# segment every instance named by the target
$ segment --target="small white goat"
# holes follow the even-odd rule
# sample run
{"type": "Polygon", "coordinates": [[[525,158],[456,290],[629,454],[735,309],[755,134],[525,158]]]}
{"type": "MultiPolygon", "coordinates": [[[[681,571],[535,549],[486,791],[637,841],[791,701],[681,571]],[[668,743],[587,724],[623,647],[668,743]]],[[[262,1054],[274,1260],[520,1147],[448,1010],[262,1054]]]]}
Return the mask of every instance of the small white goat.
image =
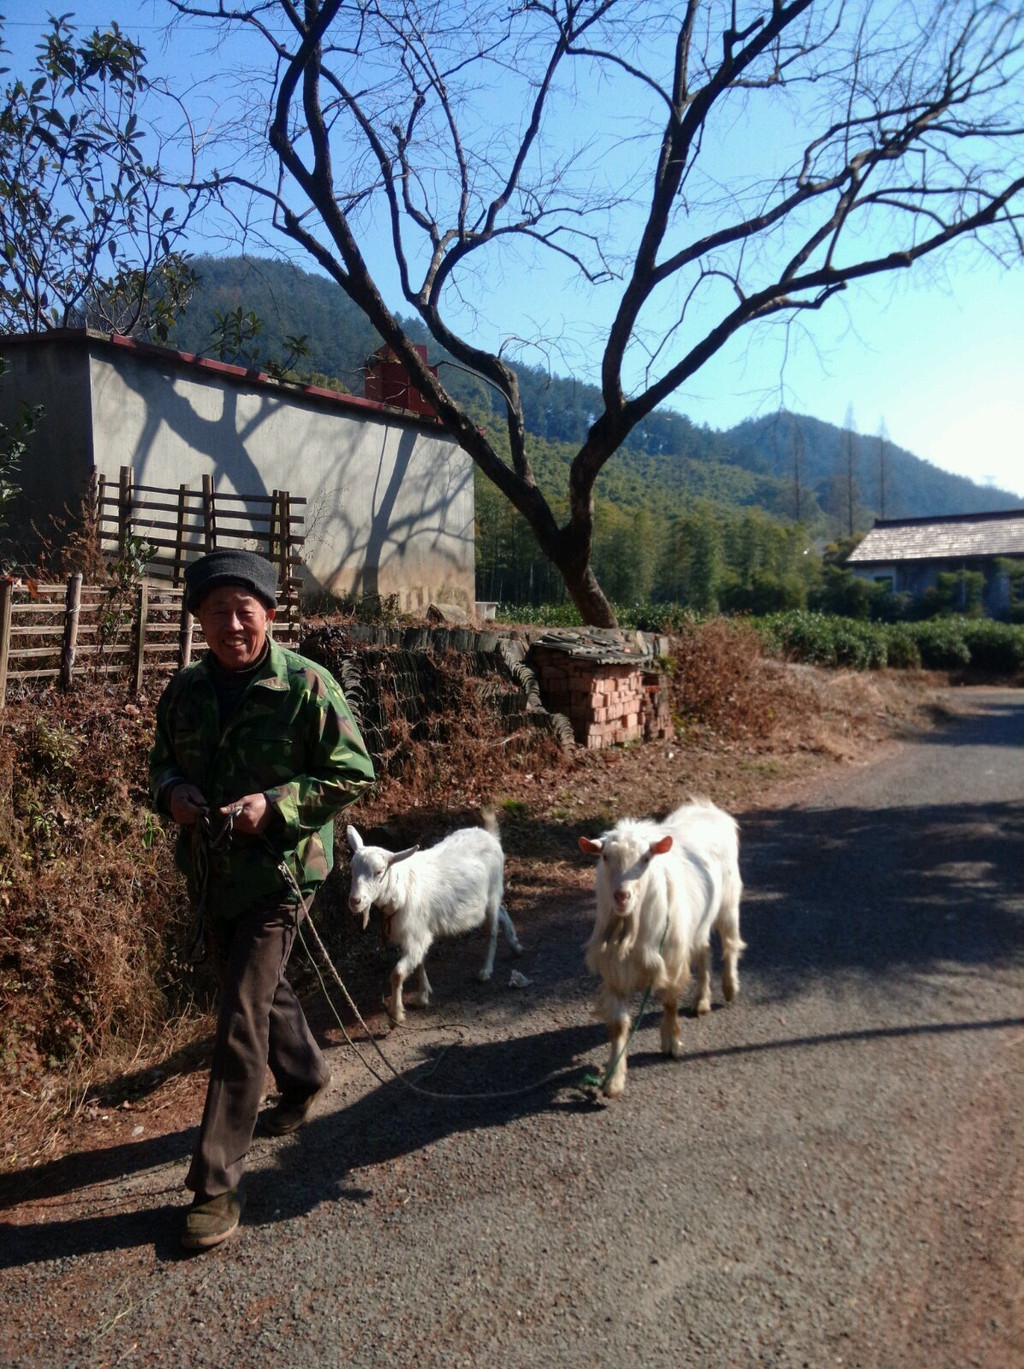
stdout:
{"type": "Polygon", "coordinates": [[[504,857],[494,813],[486,809],[483,814],[484,828],[462,828],[422,852],[417,845],[395,854],[381,847],[365,845],[355,827],[347,826],[347,837],[352,854],[349,908],[367,924],[371,906],[378,906],[383,917],[382,936],[400,949],[401,955],[390,976],[389,1015],[395,1023],[404,1022],[403,983],[413,971],[417,972],[419,988],[406,996],[410,1005],[427,1006],[432,994],[423,961],[436,937],[456,935],[486,923],[489,934],[487,954],[478,978],[489,981],[493,969],[499,923],[514,954],[522,953],[516,932],[502,901],[504,888],[504,857]]]}
{"type": "Polygon", "coordinates": [[[739,906],[742,889],[738,860],[738,826],[733,818],[706,800],[699,800],[680,807],[661,823],[624,819],[598,839],[579,838],[582,851],[599,857],[596,878],[597,911],[594,929],[586,948],[586,966],[602,978],[595,1011],[605,1021],[611,1046],[604,1092],[610,1098],[621,1093],[625,1084],[631,996],[638,990],[653,990],[662,1004],[661,1043],[664,1054],[678,1057],[681,1043],[677,1006],[691,975],[691,960],[696,962],[698,1015],[710,1012],[710,936],[713,925],[720,936],[723,956],[722,985],[727,1002],[739,992],[737,963],[744,944],[740,938],[739,906]]]}

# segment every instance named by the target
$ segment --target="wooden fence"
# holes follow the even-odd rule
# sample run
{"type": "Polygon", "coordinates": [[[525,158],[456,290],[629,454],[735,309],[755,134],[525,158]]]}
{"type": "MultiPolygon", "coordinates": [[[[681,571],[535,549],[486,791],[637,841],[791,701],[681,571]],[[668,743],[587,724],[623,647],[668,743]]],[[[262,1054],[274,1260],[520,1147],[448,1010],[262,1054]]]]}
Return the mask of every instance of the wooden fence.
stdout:
{"type": "Polygon", "coordinates": [[[99,552],[111,558],[109,583],[85,585],[81,574],[71,575],[66,585],[0,579],[0,709],[6,705],[9,688],[31,681],[56,682],[68,689],[77,678],[124,677],[133,689],[140,690],[146,671],[168,675],[191,660],[195,624],[183,604],[183,573],[188,562],[214,550],[238,548],[259,552],[278,566],[278,609],[272,633],[280,643],[297,645],[301,630],[298,570],[304,538],[304,499],[278,489],[270,495],[237,495],[216,491],[211,477],[204,474],[200,491],[183,484],[176,489],[135,485],[132,468],[122,467],[117,485],[99,476],[92,495],[99,552]]]}
{"type": "MultiPolygon", "coordinates": [[[[163,678],[191,661],[195,636],[194,618],[184,607],[183,588],[146,580],[132,585],[85,585],[81,574],[74,574],[66,585],[0,580],[0,709],[5,708],[10,688],[32,682],[55,683],[67,690],[77,681],[121,677],[135,693],[142,688],[146,673],[163,678]]],[[[289,645],[297,643],[299,622],[297,615],[286,621],[274,620],[274,639],[289,645]]]]}
{"type": "Polygon", "coordinates": [[[304,541],[304,498],[277,489],[270,495],[237,495],[215,490],[211,476],[204,475],[198,491],[183,483],[176,489],[136,485],[131,467],[124,466],[116,485],[101,475],[95,484],[95,511],[101,549],[116,559],[122,569],[139,568],[151,583],[165,580],[180,587],[187,562],[213,550],[240,548],[261,554],[278,566],[279,598],[276,634],[279,638],[293,626],[298,632],[300,578],[297,573],[304,541]]]}

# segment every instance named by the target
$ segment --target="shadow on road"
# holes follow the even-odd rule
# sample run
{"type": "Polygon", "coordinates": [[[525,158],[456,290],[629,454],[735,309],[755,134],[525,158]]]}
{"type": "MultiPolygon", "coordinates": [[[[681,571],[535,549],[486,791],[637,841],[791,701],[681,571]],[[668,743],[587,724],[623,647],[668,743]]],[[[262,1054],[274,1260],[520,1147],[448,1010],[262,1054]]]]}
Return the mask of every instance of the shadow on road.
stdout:
{"type": "MultiPolygon", "coordinates": [[[[294,1139],[254,1158],[247,1184],[250,1196],[246,1219],[250,1224],[285,1220],[325,1201],[360,1201],[365,1195],[356,1172],[420,1150],[449,1134],[503,1125],[517,1117],[544,1112],[561,1094],[560,1107],[592,1106],[582,1088],[584,1066],[570,1063],[604,1039],[597,1023],[484,1044],[449,1046],[345,1108],[313,1116],[294,1139]],[[407,1083],[446,1097],[411,1096],[407,1083]]],[[[155,1245],[158,1257],[176,1256],[182,1192],[177,1180],[173,1190],[178,1203],[111,1213],[115,1198],[97,1193],[95,1214],[0,1228],[0,1268],[139,1245],[155,1245]]],[[[0,1205],[6,1209],[22,1202],[65,1197],[107,1183],[122,1183],[151,1168],[187,1161],[197,1134],[193,1128],[158,1137],[70,1155],[32,1170],[0,1176],[0,1205]]],[[[134,1202],[130,1194],[115,1201],[134,1202]]]]}
{"type": "Polygon", "coordinates": [[[1019,873],[1024,841],[1024,803],[965,805],[953,803],[898,810],[847,808],[751,813],[742,820],[746,893],[743,922],[748,972],[776,974],[778,993],[790,993],[803,978],[854,970],[885,976],[922,972],[939,965],[994,966],[1019,960],[1024,949],[1024,908],[1019,873]]]}
{"type": "MultiPolygon", "coordinates": [[[[565,1067],[565,1061],[598,1045],[604,1034],[596,1027],[574,1027],[522,1039],[451,1049],[430,1076],[431,1088],[451,1094],[447,1099],[412,1099],[404,1084],[422,1076],[422,1066],[370,1092],[350,1107],[314,1116],[296,1136],[254,1166],[247,1181],[246,1225],[272,1225],[299,1216],[326,1202],[365,1202],[373,1199],[373,1179],[361,1177],[365,1170],[422,1151],[448,1136],[502,1126],[517,1118],[555,1110],[601,1110],[582,1087],[582,1066],[565,1067]],[[465,1093],[496,1091],[494,1097],[466,1098],[465,1093]],[[551,1076],[541,1088],[530,1084],[546,1071],[551,1076]]],[[[28,1225],[1,1227],[0,1269],[147,1245],[163,1260],[186,1258],[177,1244],[182,1208],[178,1183],[156,1196],[174,1193],[176,1200],[111,1212],[103,1196],[95,1197],[96,1213],[28,1225]]],[[[110,1181],[122,1182],[150,1168],[187,1159],[196,1132],[190,1131],[70,1156],[25,1175],[0,1178],[0,1198],[7,1207],[30,1196],[36,1200],[63,1196],[110,1181]]],[[[817,1037],[786,1038],[683,1054],[681,1063],[907,1036],[1005,1030],[1020,1025],[1013,1017],[986,1021],[938,1023],[831,1033],[817,1037]]],[[[631,1070],[664,1065],[661,1055],[648,1051],[631,1054],[631,1070]]]]}

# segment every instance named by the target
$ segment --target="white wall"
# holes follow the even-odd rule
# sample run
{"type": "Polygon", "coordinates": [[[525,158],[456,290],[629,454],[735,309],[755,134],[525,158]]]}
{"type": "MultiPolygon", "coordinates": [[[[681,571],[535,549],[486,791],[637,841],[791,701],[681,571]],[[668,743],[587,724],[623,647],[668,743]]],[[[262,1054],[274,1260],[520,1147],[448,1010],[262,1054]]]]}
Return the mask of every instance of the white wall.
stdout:
{"type": "MultiPolygon", "coordinates": [[[[306,564],[308,584],[340,593],[398,595],[402,609],[423,608],[433,599],[473,606],[475,595],[473,464],[455,443],[430,424],[371,404],[247,377],[236,368],[190,362],[167,350],[113,342],[95,335],[80,335],[74,349],[88,375],[94,467],[116,485],[121,466],[131,466],[137,485],[177,488],[182,482],[199,489],[204,475],[212,475],[217,490],[252,495],[283,489],[306,499],[306,564]]],[[[36,402],[61,405],[52,385],[36,402]]],[[[58,450],[47,458],[64,466],[58,450]]],[[[83,457],[79,454],[75,465],[80,480],[83,457]]],[[[38,442],[48,442],[44,422],[38,442]]]]}

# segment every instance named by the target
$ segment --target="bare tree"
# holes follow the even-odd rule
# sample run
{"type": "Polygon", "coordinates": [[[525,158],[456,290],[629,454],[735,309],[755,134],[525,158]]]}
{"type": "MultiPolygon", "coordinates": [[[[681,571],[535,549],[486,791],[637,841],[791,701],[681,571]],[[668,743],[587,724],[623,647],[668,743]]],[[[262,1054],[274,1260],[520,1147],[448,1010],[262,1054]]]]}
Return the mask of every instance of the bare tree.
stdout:
{"type": "Polygon", "coordinates": [[[790,426],[791,437],[793,480],[794,506],[794,521],[800,524],[802,517],[802,484],[804,476],[805,441],[803,428],[800,422],[793,420],[790,426]]]}
{"type": "Polygon", "coordinates": [[[805,451],[806,447],[803,427],[797,416],[790,413],[784,408],[779,408],[773,417],[771,428],[772,444],[775,456],[775,467],[780,473],[786,464],[786,453],[781,444],[785,443],[789,453],[789,468],[792,474],[793,518],[796,523],[800,523],[803,515],[802,485],[804,477],[805,451]]]}
{"type": "MultiPolygon", "coordinates": [[[[240,188],[268,202],[276,228],[304,249],[359,305],[435,406],[442,423],[525,518],[587,622],[612,625],[615,616],[591,569],[595,480],[635,425],[678,391],[741,330],[809,316],[861,279],[916,265],[969,236],[1006,258],[1020,254],[1019,216],[1024,177],[1020,107],[1023,21],[1018,4],[991,0],[936,0],[932,3],[857,0],[478,0],[169,0],[181,17],[204,16],[261,34],[271,60],[265,87],[246,72],[245,91],[258,104],[233,126],[260,130],[273,159],[255,172],[251,145],[218,178],[227,204],[240,188]],[[532,329],[519,318],[488,318],[489,282],[521,273],[524,314],[529,317],[529,263],[545,255],[577,280],[564,296],[570,310],[575,292],[613,290],[615,304],[599,349],[602,405],[570,467],[567,516],[560,523],[533,476],[513,355],[532,329]],[[503,397],[508,458],[422,362],[395,314],[409,308],[454,361],[484,379],[503,397]],[[384,297],[397,269],[396,302],[384,297]]],[[[559,339],[532,337],[554,350],[559,339]]]]}

